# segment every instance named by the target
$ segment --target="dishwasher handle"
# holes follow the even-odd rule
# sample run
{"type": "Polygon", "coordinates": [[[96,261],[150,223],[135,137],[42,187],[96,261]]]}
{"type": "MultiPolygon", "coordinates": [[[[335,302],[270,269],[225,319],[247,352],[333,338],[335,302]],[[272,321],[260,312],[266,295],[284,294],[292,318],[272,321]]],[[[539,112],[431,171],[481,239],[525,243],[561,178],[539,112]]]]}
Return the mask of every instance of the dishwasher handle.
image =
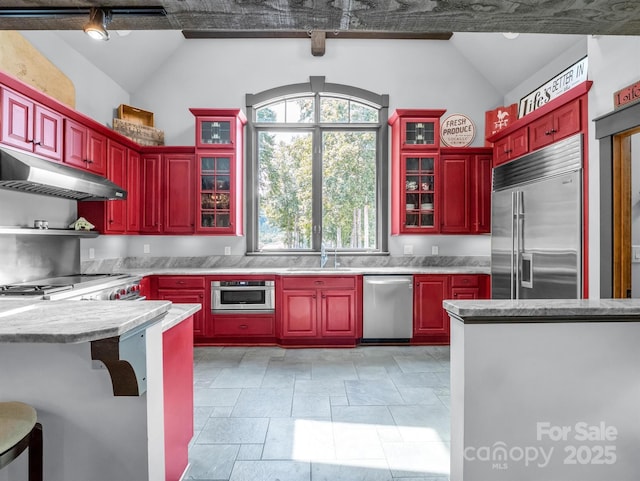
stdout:
{"type": "Polygon", "coordinates": [[[413,286],[413,281],[405,279],[384,279],[376,280],[366,279],[365,281],[367,284],[378,285],[407,285],[411,287],[413,286]]]}

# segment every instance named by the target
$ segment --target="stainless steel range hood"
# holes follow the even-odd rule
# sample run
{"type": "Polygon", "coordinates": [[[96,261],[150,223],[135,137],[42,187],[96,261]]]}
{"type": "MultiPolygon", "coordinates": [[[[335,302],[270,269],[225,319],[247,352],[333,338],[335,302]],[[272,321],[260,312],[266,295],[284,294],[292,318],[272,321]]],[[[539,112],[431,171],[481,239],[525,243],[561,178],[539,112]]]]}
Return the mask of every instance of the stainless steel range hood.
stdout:
{"type": "Polygon", "coordinates": [[[98,175],[83,171],[53,162],[47,161],[20,151],[7,148],[3,146],[0,150],[0,188],[6,188],[36,194],[45,195],[77,200],[111,200],[115,199],[124,200],[127,196],[126,190],[112,182],[98,175]]]}

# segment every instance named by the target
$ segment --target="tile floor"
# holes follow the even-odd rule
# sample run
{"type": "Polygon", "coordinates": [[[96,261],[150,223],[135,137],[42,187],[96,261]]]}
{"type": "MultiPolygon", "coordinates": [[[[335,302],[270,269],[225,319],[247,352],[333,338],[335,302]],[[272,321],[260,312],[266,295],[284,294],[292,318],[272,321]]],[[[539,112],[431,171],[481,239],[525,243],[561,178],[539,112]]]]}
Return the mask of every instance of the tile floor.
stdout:
{"type": "Polygon", "coordinates": [[[450,413],[449,348],[441,346],[366,346],[353,349],[283,349],[275,347],[205,347],[195,349],[195,435],[190,448],[190,467],[185,479],[206,480],[258,481],[447,481],[449,472],[450,413]]]}

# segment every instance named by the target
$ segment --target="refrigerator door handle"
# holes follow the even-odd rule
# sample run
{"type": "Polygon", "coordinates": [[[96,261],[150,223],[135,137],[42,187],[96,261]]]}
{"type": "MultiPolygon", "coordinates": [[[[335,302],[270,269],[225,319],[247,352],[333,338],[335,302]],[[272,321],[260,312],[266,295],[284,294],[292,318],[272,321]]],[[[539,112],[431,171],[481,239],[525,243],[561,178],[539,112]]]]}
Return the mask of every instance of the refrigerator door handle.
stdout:
{"type": "Polygon", "coordinates": [[[523,230],[522,225],[524,218],[524,214],[523,210],[524,206],[523,197],[524,191],[516,191],[515,194],[515,267],[515,281],[514,285],[515,293],[515,299],[520,299],[520,285],[522,262],[521,255],[523,244],[523,230]]]}
{"type": "Polygon", "coordinates": [[[514,257],[516,248],[515,249],[516,233],[517,218],[516,211],[516,196],[517,192],[511,192],[511,232],[510,267],[510,299],[515,299],[517,293],[515,275],[515,261],[514,257]]]}

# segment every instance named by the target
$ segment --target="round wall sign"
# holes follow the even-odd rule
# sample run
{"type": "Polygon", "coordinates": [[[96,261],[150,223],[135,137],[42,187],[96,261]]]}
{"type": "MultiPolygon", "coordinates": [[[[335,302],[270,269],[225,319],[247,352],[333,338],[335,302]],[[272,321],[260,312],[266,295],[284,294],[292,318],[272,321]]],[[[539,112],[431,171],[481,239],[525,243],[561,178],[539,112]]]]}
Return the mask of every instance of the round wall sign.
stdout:
{"type": "Polygon", "coordinates": [[[462,114],[452,114],[441,122],[441,138],[443,145],[451,147],[462,147],[469,146],[474,139],[476,130],[475,125],[470,118],[462,114]]]}

